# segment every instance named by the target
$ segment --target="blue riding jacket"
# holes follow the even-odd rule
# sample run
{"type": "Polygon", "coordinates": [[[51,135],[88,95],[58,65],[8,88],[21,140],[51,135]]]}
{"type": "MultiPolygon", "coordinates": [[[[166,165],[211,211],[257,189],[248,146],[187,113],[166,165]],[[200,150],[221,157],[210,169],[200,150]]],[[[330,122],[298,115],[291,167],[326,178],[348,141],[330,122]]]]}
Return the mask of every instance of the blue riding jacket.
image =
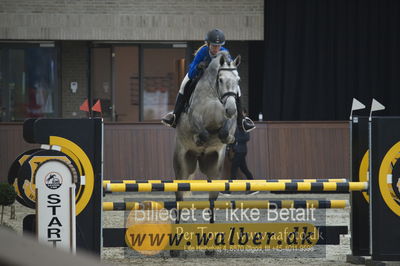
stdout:
{"type": "MultiPolygon", "coordinates": [[[[191,64],[190,63],[189,68],[188,75],[189,79],[193,79],[197,76],[198,72],[198,68],[197,67],[200,62],[207,61],[211,61],[212,58],[211,57],[209,51],[209,47],[206,45],[199,49],[195,55],[195,57],[191,64]]],[[[220,51],[226,51],[229,53],[228,49],[221,47],[220,51]]]]}

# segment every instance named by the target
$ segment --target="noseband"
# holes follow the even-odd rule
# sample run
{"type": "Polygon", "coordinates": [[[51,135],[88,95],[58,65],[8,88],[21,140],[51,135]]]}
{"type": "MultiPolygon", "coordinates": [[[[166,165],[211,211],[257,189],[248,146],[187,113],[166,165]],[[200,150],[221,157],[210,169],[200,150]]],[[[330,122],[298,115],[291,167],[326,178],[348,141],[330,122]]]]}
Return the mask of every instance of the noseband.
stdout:
{"type": "Polygon", "coordinates": [[[217,76],[217,82],[216,80],[217,88],[217,94],[219,99],[222,104],[225,104],[226,100],[228,97],[233,96],[237,101],[238,95],[239,94],[229,91],[225,93],[221,96],[219,95],[218,82],[218,75],[220,71],[233,71],[238,69],[236,68],[219,68],[217,76]]]}

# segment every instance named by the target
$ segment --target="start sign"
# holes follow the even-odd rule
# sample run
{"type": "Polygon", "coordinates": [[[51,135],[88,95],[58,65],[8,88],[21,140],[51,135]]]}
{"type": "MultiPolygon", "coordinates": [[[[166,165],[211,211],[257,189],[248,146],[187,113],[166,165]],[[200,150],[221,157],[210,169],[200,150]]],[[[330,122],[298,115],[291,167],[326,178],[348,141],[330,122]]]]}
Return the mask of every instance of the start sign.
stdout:
{"type": "Polygon", "coordinates": [[[37,206],[36,211],[38,240],[51,246],[64,249],[74,253],[76,249],[75,218],[75,184],[76,172],[73,167],[64,161],[53,159],[44,162],[39,165],[35,174],[36,184],[37,206]]]}

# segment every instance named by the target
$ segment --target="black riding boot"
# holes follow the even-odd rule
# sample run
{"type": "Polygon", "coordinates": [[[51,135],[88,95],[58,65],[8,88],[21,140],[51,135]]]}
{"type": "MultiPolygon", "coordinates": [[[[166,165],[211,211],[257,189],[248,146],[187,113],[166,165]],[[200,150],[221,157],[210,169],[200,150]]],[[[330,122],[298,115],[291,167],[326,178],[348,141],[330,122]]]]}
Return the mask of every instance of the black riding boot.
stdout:
{"type": "Polygon", "coordinates": [[[178,121],[181,114],[184,109],[185,105],[185,99],[186,97],[180,93],[178,93],[173,113],[170,113],[166,115],[166,116],[162,118],[162,123],[163,123],[174,128],[176,127],[178,121]]]}
{"type": "Polygon", "coordinates": [[[236,103],[237,111],[237,123],[239,127],[243,127],[242,128],[245,132],[249,132],[255,129],[255,125],[253,121],[248,117],[244,117],[242,108],[241,101],[240,97],[237,97],[236,103]]]}

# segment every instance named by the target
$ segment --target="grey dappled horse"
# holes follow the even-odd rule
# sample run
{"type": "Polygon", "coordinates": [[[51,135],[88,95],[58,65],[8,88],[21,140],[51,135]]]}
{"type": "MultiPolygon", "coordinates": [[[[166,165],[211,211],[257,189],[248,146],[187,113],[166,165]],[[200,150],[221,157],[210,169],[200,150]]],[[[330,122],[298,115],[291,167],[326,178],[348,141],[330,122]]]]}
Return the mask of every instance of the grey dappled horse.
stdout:
{"type": "MultiPolygon", "coordinates": [[[[220,179],[224,162],[226,144],[234,143],[234,134],[237,124],[237,119],[236,98],[240,93],[239,81],[240,79],[236,68],[240,63],[240,55],[233,61],[231,61],[227,52],[219,52],[216,57],[212,60],[199,81],[190,99],[190,105],[187,112],[181,115],[177,128],[176,143],[173,160],[173,163],[176,179],[188,179],[196,170],[198,165],[201,172],[205,174],[210,181],[211,178],[220,179]]],[[[209,192],[209,200],[216,200],[219,192],[209,192]]],[[[183,192],[176,192],[176,200],[179,201],[183,200],[183,192]]],[[[177,218],[177,224],[179,222],[180,215],[178,211],[177,218]]],[[[210,223],[213,223],[213,215],[211,215],[210,223]]]]}

